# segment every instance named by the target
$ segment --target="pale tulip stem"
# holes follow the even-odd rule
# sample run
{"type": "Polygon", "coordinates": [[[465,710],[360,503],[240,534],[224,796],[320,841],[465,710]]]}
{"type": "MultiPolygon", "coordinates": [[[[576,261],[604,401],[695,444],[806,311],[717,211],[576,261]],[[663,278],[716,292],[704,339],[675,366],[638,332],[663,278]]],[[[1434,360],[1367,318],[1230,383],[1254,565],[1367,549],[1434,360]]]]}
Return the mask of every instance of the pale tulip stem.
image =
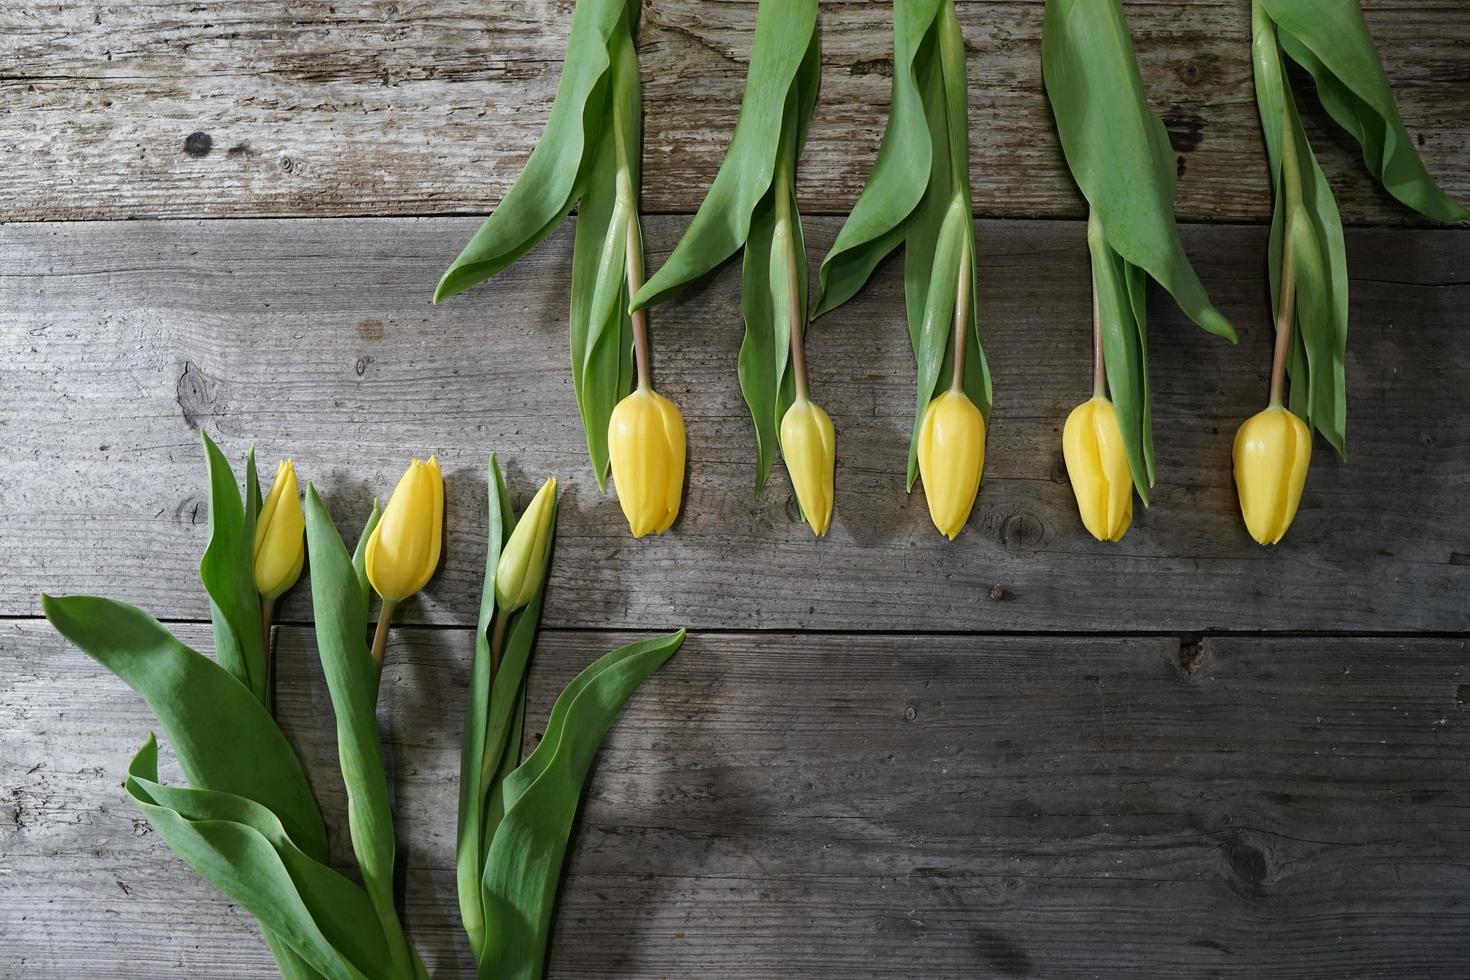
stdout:
{"type": "Polygon", "coordinates": [[[962,247],[956,286],[956,299],[953,324],[954,344],[953,367],[951,389],[963,391],[963,386],[967,340],[966,334],[969,320],[972,276],[970,270],[970,259],[971,247],[967,244],[962,247]]]}
{"type": "Polygon", "coordinates": [[[1292,242],[1292,226],[1302,218],[1300,175],[1296,146],[1291,125],[1291,107],[1283,104],[1283,118],[1281,152],[1282,181],[1286,219],[1281,246],[1282,251],[1269,405],[1274,408],[1282,406],[1286,379],[1286,368],[1291,346],[1296,285],[1295,257],[1292,242]]]}
{"type": "MultiPolygon", "coordinates": [[[[502,657],[508,628],[509,614],[497,608],[490,643],[490,664],[489,681],[490,695],[493,700],[494,684],[502,657]]],[[[488,751],[489,747],[487,743],[481,749],[482,758],[481,783],[487,793],[502,760],[498,757],[492,759],[488,751]]]]}
{"type": "Polygon", "coordinates": [[[1099,305],[1095,287],[1092,298],[1093,340],[1093,353],[1094,359],[1093,382],[1094,386],[1093,397],[1100,399],[1106,397],[1106,385],[1105,362],[1103,352],[1099,305]]]}
{"type": "Polygon", "coordinates": [[[396,607],[396,601],[386,600],[382,602],[372,644],[372,655],[379,672],[383,666],[391,619],[396,607]]]}
{"type": "Polygon", "coordinates": [[[275,659],[272,652],[272,627],[274,599],[262,598],[261,612],[263,664],[265,675],[265,686],[268,710],[273,717],[275,713],[275,659]]]}
{"type": "Polygon", "coordinates": [[[804,345],[805,313],[801,287],[792,202],[794,198],[794,180],[787,154],[783,151],[778,156],[774,190],[776,227],[774,237],[778,243],[784,243],[784,247],[788,296],[788,326],[791,363],[797,402],[808,401],[808,375],[804,345]]]}
{"type": "MultiPolygon", "coordinates": [[[[618,204],[627,211],[626,224],[625,262],[627,294],[630,301],[644,285],[644,256],[638,210],[639,204],[637,193],[633,185],[630,158],[632,148],[625,146],[622,137],[625,128],[621,122],[618,102],[614,99],[612,125],[617,164],[616,181],[618,204]]],[[[651,389],[651,367],[646,309],[640,308],[630,312],[638,390],[643,391],[651,389]]]]}
{"type": "Polygon", "coordinates": [[[497,610],[490,642],[490,682],[492,687],[502,658],[507,631],[509,615],[501,610],[497,610]]]}

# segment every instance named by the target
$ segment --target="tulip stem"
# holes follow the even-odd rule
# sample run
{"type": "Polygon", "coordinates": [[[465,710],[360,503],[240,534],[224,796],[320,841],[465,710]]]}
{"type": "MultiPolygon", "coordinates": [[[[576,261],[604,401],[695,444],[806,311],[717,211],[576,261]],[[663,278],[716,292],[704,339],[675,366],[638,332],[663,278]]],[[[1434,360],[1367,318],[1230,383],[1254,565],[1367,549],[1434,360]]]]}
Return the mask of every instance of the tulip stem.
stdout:
{"type": "Polygon", "coordinates": [[[1296,286],[1295,260],[1292,233],[1295,223],[1305,219],[1302,208],[1299,164],[1291,119],[1292,109],[1289,103],[1284,103],[1281,154],[1282,189],[1286,219],[1281,245],[1281,263],[1269,405],[1274,408],[1283,405],[1287,361],[1291,347],[1296,286]]]}
{"type": "Polygon", "coordinates": [[[266,706],[271,715],[275,716],[275,660],[272,653],[272,627],[274,599],[264,597],[261,604],[262,616],[262,643],[263,665],[265,674],[266,706]]]}
{"type": "Polygon", "coordinates": [[[387,642],[391,619],[396,607],[396,601],[384,599],[381,606],[372,644],[372,655],[377,668],[381,671],[385,656],[387,642]]]}
{"type": "Polygon", "coordinates": [[[502,610],[497,610],[490,640],[490,682],[492,686],[496,677],[503,654],[504,645],[508,626],[509,615],[502,610]]]}
{"type": "Polygon", "coordinates": [[[1099,304],[1095,285],[1092,298],[1093,342],[1094,367],[1093,374],[1093,397],[1099,399],[1106,397],[1106,386],[1105,363],[1103,351],[1099,304]]]}
{"type": "MultiPolygon", "coordinates": [[[[616,183],[618,203],[627,211],[626,224],[625,261],[627,293],[630,301],[644,285],[644,256],[638,210],[639,203],[632,179],[629,147],[625,146],[622,137],[625,130],[619,109],[618,99],[614,99],[612,128],[617,164],[616,183]]],[[[638,390],[643,391],[651,389],[651,369],[646,308],[637,308],[630,313],[638,390]]]]}
{"type": "Polygon", "coordinates": [[[777,158],[777,167],[773,192],[775,196],[775,227],[774,238],[785,255],[790,356],[797,402],[808,401],[808,376],[804,344],[804,333],[806,318],[801,286],[792,203],[795,195],[794,180],[788,156],[783,147],[777,158]]]}
{"type": "Polygon", "coordinates": [[[967,347],[967,332],[970,311],[972,274],[970,270],[971,244],[966,242],[962,247],[958,270],[953,324],[954,344],[953,367],[951,389],[963,391],[964,372],[967,347]]]}

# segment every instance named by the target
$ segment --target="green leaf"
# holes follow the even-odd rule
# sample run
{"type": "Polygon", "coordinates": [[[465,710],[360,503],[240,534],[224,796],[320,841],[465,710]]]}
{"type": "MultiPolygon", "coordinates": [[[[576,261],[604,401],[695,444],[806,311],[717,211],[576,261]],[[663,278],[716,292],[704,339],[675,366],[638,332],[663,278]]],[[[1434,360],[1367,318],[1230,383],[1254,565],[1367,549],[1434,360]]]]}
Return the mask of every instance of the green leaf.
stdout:
{"type": "Polygon", "coordinates": [[[1235,331],[1212,304],[1182,248],[1172,212],[1177,177],[1175,158],[1162,123],[1149,108],[1119,0],[1046,0],[1042,45],[1044,81],[1068,166],[1101,225],[1110,247],[1130,264],[1140,267],[1169,291],[1190,319],[1206,330],[1234,341],[1235,331]]]}
{"type": "Polygon", "coordinates": [[[896,0],[894,7],[894,65],[890,114],[877,158],[864,188],[819,269],[819,288],[813,316],[820,316],[848,301],[865,285],[878,263],[904,240],[903,224],[918,206],[928,184],[934,150],[919,86],[919,56],[937,14],[945,0],[896,0]]]}
{"type": "MultiPolygon", "coordinates": [[[[633,309],[656,305],[726,260],[746,243],[757,206],[766,195],[772,183],[790,93],[816,45],[817,0],[762,0],[758,7],[755,34],[739,118],[724,159],[714,181],[690,225],[671,256],[632,298],[633,309]]],[[[800,93],[798,108],[811,106],[815,91],[800,93]]]]}
{"type": "Polygon", "coordinates": [[[360,534],[351,560],[361,594],[364,609],[371,607],[372,587],[366,572],[366,548],[373,532],[381,518],[382,512],[377,499],[375,497],[370,514],[360,534]]]}
{"type": "Polygon", "coordinates": [[[1286,79],[1276,27],[1259,1],[1253,4],[1253,55],[1257,101],[1272,173],[1275,199],[1269,250],[1272,308],[1279,308],[1283,251],[1290,225],[1293,261],[1297,269],[1291,352],[1288,362],[1291,410],[1319,432],[1343,455],[1346,421],[1345,360],[1348,319],[1348,284],[1344,232],[1331,188],[1309,144],[1286,79]]]}
{"type": "Polygon", "coordinates": [[[348,797],[349,833],[365,886],[386,940],[396,977],[414,976],[413,960],[393,903],[393,875],[396,845],[387,779],[375,718],[379,672],[367,645],[367,610],[357,572],[325,506],[314,487],[308,483],[306,498],[306,530],[317,645],[337,723],[339,761],[348,797]]]}
{"type": "MultiPolygon", "coordinates": [[[[794,175],[804,124],[801,106],[807,103],[801,76],[789,92],[775,174],[771,188],[756,209],[744,250],[742,269],[742,314],[745,330],[738,362],[739,380],[755,426],[757,441],[756,494],[760,494],[779,449],[779,423],[795,398],[795,382],[789,370],[791,331],[805,325],[808,274],[803,233],[795,194],[794,175]]],[[[820,65],[819,51],[814,37],[802,75],[820,65]]]]}
{"type": "Polygon", "coordinates": [[[1353,0],[1262,0],[1266,12],[1279,28],[1280,47],[1314,77],[1322,104],[1336,121],[1361,144],[1367,169],[1399,200],[1425,215],[1447,221],[1470,219],[1470,212],[1448,197],[1429,176],[1401,119],[1389,84],[1358,3],[1353,0]]]}
{"type": "MultiPolygon", "coordinates": [[[[502,626],[493,590],[502,547],[517,523],[498,463],[493,455],[490,464],[486,565],[462,745],[456,866],[462,920],[477,960],[483,951],[487,927],[483,883],[485,861],[502,812],[499,801],[501,781],[519,760],[525,679],[536,634],[551,552],[548,548],[538,579],[542,584],[533,600],[502,626]],[[492,667],[493,634],[498,628],[506,632],[498,668],[492,667]]],[[[554,541],[556,513],[553,501],[551,536],[554,541]]]]}
{"type": "Polygon", "coordinates": [[[282,941],[314,970],[324,976],[386,978],[387,948],[373,921],[372,905],[361,888],[326,864],[300,850],[272,811],[245,797],[219,791],[168,787],[158,782],[156,741],[150,736],[129,767],[126,789],[174,851],[221,891],[257,918],[270,939],[282,941]]]}
{"type": "Polygon", "coordinates": [[[1145,506],[1149,505],[1149,490],[1153,482],[1152,449],[1148,405],[1148,383],[1145,358],[1146,340],[1142,300],[1143,272],[1129,264],[1110,247],[1095,214],[1089,217],[1088,243],[1092,261],[1093,287],[1108,385],[1115,407],[1136,490],[1145,506]]]}
{"type": "Polygon", "coordinates": [[[548,235],[569,213],[580,193],[579,178],[585,178],[586,148],[597,143],[601,107],[594,96],[611,62],[608,51],[610,40],[625,16],[625,0],[578,0],[572,17],[562,75],[545,130],[516,183],[441,278],[433,299],[437,303],[497,274],[548,235]]]}
{"type": "Polygon", "coordinates": [[[322,819],[299,761],[266,710],[245,686],[215,662],[181,644],[157,620],[137,608],[107,599],[85,596],[41,597],[45,616],[62,635],[125,682],[145,700],[158,719],[191,786],[229,793],[257,802],[277,815],[291,840],[308,855],[324,861],[327,851],[322,819]]]}
{"type": "Polygon", "coordinates": [[[631,320],[629,316],[626,270],[630,240],[641,249],[641,239],[635,227],[639,203],[642,110],[638,64],[630,24],[626,21],[612,36],[609,55],[612,64],[604,80],[601,98],[608,123],[600,128],[578,213],[573,254],[570,333],[573,382],[595,476],[603,489],[610,466],[607,439],[609,421],[615,405],[631,386],[631,320]]]}
{"type": "Polygon", "coordinates": [[[915,412],[907,464],[907,485],[910,490],[918,477],[917,448],[923,414],[942,383],[953,371],[956,309],[963,277],[969,280],[963,332],[965,359],[961,386],[988,419],[991,405],[991,382],[979,336],[976,298],[979,286],[970,203],[965,49],[952,0],[897,0],[894,6],[894,70],[890,116],[874,170],[821,267],[817,316],[843,304],[860,290],[883,257],[903,242],[905,250],[905,294],[908,329],[917,369],[915,412]]]}
{"type": "Polygon", "coordinates": [[[496,614],[494,583],[501,551],[516,523],[497,458],[493,453],[488,462],[487,497],[487,552],[475,646],[467,695],[467,707],[462,739],[456,849],[456,869],[461,920],[468,935],[472,952],[478,959],[482,947],[485,927],[481,883],[485,845],[482,828],[484,790],[481,777],[491,685],[490,633],[496,614]]]}
{"type": "Polygon", "coordinates": [[[676,652],[685,636],[683,631],[631,644],[602,657],[574,679],[557,699],[540,744],[524,764],[507,777],[503,788],[506,812],[493,841],[485,873],[489,918],[497,925],[479,962],[479,975],[488,980],[535,980],[543,975],[547,941],[562,862],[587,775],[603,737],[623,705],[644,679],[676,652]]]}
{"type": "Polygon", "coordinates": [[[253,543],[240,490],[228,462],[210,437],[201,430],[209,481],[209,540],[199,567],[201,581],[209,595],[217,658],[222,666],[242,682],[264,704],[267,699],[265,662],[260,601],[251,572],[253,543]]]}

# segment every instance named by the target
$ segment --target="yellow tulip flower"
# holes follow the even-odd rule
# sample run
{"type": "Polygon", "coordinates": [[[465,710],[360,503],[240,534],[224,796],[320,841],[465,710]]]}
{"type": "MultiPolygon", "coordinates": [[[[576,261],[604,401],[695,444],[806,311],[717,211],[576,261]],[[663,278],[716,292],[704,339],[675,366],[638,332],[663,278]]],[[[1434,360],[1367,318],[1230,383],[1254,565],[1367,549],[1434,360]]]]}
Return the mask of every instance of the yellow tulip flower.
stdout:
{"type": "Polygon", "coordinates": [[[264,501],[255,525],[252,555],[253,577],[256,590],[268,601],[274,600],[290,588],[299,579],[304,563],[304,516],[298,493],[298,482],[292,461],[286,460],[279,464],[269,493],[264,501]]]}
{"type": "Polygon", "coordinates": [[[954,388],[930,402],[922,420],[917,454],[920,472],[931,517],[936,527],[952,541],[967,523],[979,489],[984,461],[986,427],[982,413],[961,389],[954,388]]]}
{"type": "Polygon", "coordinates": [[[401,478],[367,544],[365,555],[366,573],[373,587],[386,603],[395,603],[417,592],[425,586],[437,567],[440,556],[443,520],[443,480],[436,457],[431,456],[427,462],[415,458],[401,478]]]}
{"type": "Polygon", "coordinates": [[[1100,541],[1120,541],[1130,525],[1132,516],[1133,479],[1115,406],[1106,397],[1096,396],[1073,409],[1065,423],[1063,435],[1064,458],[1083,523],[1089,532],[1100,541]]]}
{"type": "Polygon", "coordinates": [[[521,516],[500,555],[496,570],[494,583],[496,599],[502,613],[507,614],[530,603],[540,588],[545,557],[551,540],[557,485],[554,477],[545,482],[521,516]]]}
{"type": "Polygon", "coordinates": [[[678,515],[681,501],[685,462],[685,430],[681,413],[672,402],[646,387],[640,387],[618,403],[611,416],[609,427],[609,449],[613,477],[621,506],[635,538],[667,530],[678,515]]]}
{"type": "Polygon", "coordinates": [[[833,424],[825,411],[805,398],[799,398],[789,407],[782,420],[780,434],[782,452],[804,518],[817,536],[824,536],[830,526],[834,497],[835,435],[833,424]]]}
{"type": "Polygon", "coordinates": [[[1237,432],[1233,445],[1234,474],[1243,518],[1252,537],[1260,544],[1269,545],[1279,542],[1294,519],[1304,487],[1311,455],[1311,435],[1304,422],[1283,406],[1273,405],[1245,421],[1237,432]]]}

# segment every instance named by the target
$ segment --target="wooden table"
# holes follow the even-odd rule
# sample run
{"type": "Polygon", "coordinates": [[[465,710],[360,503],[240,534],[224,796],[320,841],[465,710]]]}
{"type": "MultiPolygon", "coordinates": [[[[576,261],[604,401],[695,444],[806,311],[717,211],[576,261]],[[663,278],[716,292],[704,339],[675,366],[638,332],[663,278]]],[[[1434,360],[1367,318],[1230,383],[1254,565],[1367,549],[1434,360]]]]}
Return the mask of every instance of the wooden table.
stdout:
{"type": "MultiPolygon", "coordinates": [[[[1178,150],[1185,241],[1215,299],[1242,332],[1238,348],[1202,334],[1158,294],[1150,307],[1159,488],[1121,544],[1097,544],[1081,529],[1060,456],[1060,425],[1089,382],[1088,271],[1080,202],[1061,164],[1039,78],[1040,2],[959,2],[968,46],[982,330],[997,384],[985,484],[968,531],[947,544],[901,483],[913,388],[897,266],[811,332],[814,387],[839,429],[837,517],[826,541],[811,538],[782,470],[754,497],[752,433],[735,383],[739,278],[728,268],[654,315],[656,373],[689,422],[686,512],[670,534],[636,543],[588,469],[565,360],[570,224],[493,283],[435,309],[427,302],[437,276],[514,177],[541,130],[557,77],[571,0],[205,0],[41,5],[0,2],[0,290],[0,976],[34,978],[270,977],[273,968],[250,920],[171,855],[118,787],[128,758],[152,724],[142,702],[38,620],[38,591],[104,593],[142,605],[208,650],[207,610],[195,574],[206,533],[200,428],[239,460],[253,441],[267,465],[288,454],[322,491],[349,537],[410,456],[438,452],[448,478],[443,570],[393,634],[381,716],[396,783],[409,926],[437,978],[472,976],[453,901],[453,822],[459,721],[483,557],[486,454],[500,452],[519,503],[550,473],[565,486],[560,536],[531,690],[534,734],[559,686],[592,657],[629,637],[687,624],[689,644],[638,693],[610,735],[574,837],[548,972],[553,978],[1460,977],[1470,973],[1470,333],[1470,232],[1425,226],[1369,182],[1354,146],[1304,93],[1307,126],[1350,226],[1349,462],[1318,446],[1298,520],[1280,548],[1257,548],[1242,530],[1228,466],[1233,429],[1264,402],[1269,356],[1264,254],[1270,200],[1249,77],[1247,3],[1128,2],[1148,91],[1178,150]]],[[[712,177],[736,113],[755,14],[751,1],[647,0],[643,16],[649,264],[663,261],[712,177]]],[[[799,179],[811,261],[820,260],[869,168],[884,124],[891,67],[886,3],[824,2],[824,89],[799,179]]],[[[1461,201],[1470,200],[1470,7],[1424,0],[1367,0],[1367,14],[1408,124],[1430,169],[1461,201]]],[[[349,863],[328,703],[298,588],[276,629],[281,715],[317,782],[341,862],[349,863]]]]}

